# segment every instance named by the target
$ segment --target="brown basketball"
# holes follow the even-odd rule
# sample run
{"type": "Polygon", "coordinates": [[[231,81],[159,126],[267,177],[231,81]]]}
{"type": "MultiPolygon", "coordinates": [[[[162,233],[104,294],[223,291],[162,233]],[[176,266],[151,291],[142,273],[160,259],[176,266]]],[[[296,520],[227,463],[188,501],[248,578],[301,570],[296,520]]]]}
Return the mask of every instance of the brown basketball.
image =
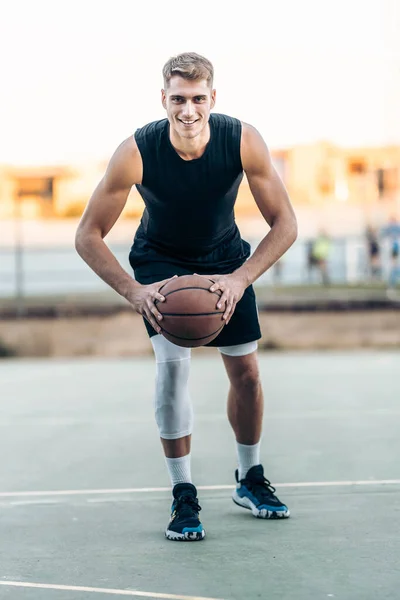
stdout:
{"type": "Polygon", "coordinates": [[[209,292],[213,281],[198,275],[184,275],[168,282],[160,289],[160,293],[165,297],[165,302],[156,302],[158,310],[163,316],[160,326],[164,337],[178,346],[187,347],[197,347],[205,345],[215,339],[222,329],[225,323],[222,318],[225,310],[216,308],[218,299],[221,295],[221,291],[209,292]]]}

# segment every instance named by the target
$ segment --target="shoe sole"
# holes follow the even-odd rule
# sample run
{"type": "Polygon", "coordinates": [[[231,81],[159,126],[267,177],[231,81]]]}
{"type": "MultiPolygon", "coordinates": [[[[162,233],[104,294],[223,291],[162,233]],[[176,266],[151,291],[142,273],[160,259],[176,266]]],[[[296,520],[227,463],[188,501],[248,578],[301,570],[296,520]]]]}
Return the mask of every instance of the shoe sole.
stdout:
{"type": "Polygon", "coordinates": [[[169,530],[165,531],[165,536],[168,540],[175,541],[194,542],[203,540],[205,536],[205,530],[198,532],[190,532],[180,533],[169,530]]]}
{"type": "Polygon", "coordinates": [[[284,511],[276,511],[265,509],[258,509],[255,505],[249,498],[245,497],[240,497],[235,491],[232,496],[232,499],[234,503],[241,507],[251,510],[252,514],[257,518],[268,519],[282,519],[290,517],[290,512],[288,508],[284,511]]]}

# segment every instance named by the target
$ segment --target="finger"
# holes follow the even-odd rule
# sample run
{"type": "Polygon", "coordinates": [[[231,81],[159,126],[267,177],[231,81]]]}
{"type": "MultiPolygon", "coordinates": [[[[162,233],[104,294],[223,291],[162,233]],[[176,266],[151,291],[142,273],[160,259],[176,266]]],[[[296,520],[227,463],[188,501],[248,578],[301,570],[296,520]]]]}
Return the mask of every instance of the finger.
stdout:
{"type": "Polygon", "coordinates": [[[159,335],[161,333],[161,329],[159,325],[158,326],[154,319],[151,319],[149,315],[145,312],[142,315],[159,335]]]}
{"type": "Polygon", "coordinates": [[[159,289],[167,283],[178,277],[178,275],[174,275],[174,276],[167,278],[158,282],[158,289],[159,289]]]}
{"type": "Polygon", "coordinates": [[[224,320],[229,320],[229,316],[231,313],[231,308],[233,304],[234,300],[234,296],[233,294],[228,297],[227,296],[225,310],[223,317],[224,320]]]}
{"type": "Polygon", "coordinates": [[[173,277],[158,282],[158,287],[154,295],[154,299],[161,302],[165,301],[165,297],[160,293],[162,289],[166,284],[167,283],[178,277],[178,275],[174,275],[173,277]]]}
{"type": "Polygon", "coordinates": [[[150,307],[146,305],[144,315],[147,319],[153,328],[157,333],[161,333],[161,328],[156,318],[153,314],[150,307]]]}
{"type": "Polygon", "coordinates": [[[163,296],[160,292],[156,290],[151,293],[151,298],[152,298],[154,303],[156,304],[158,302],[164,302],[165,300],[165,296],[163,296]]]}
{"type": "Polygon", "coordinates": [[[150,298],[147,302],[147,306],[149,311],[154,317],[157,321],[161,321],[163,317],[163,316],[158,310],[156,306],[152,301],[150,298]]]}
{"type": "Polygon", "coordinates": [[[212,282],[210,289],[210,292],[215,292],[218,290],[222,290],[224,289],[220,286],[223,286],[223,283],[215,280],[216,279],[211,279],[211,277],[208,277],[212,282]]]}
{"type": "Polygon", "coordinates": [[[236,301],[233,301],[231,306],[230,308],[230,312],[228,317],[226,321],[226,326],[229,323],[234,313],[236,306],[236,301]]]}
{"type": "Polygon", "coordinates": [[[176,273],[175,275],[171,277],[166,279],[162,282],[161,282],[163,285],[168,282],[174,280],[172,279],[178,278],[178,276],[176,273]]]}
{"type": "Polygon", "coordinates": [[[226,291],[225,293],[223,293],[217,303],[217,309],[222,309],[226,308],[226,306],[229,300],[229,295],[226,291]]]}
{"type": "Polygon", "coordinates": [[[216,275],[212,275],[202,274],[193,273],[193,275],[199,276],[204,278],[204,279],[208,280],[212,282],[212,284],[215,283],[216,277],[217,277],[216,275]]]}

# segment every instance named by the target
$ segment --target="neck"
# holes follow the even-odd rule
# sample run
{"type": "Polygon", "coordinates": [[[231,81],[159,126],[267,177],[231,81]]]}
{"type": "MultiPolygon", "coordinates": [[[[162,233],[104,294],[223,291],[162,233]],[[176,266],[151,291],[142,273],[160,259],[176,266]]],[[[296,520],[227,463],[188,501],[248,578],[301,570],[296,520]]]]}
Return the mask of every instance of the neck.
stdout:
{"type": "Polygon", "coordinates": [[[210,127],[208,122],[207,124],[198,136],[194,138],[184,138],[178,135],[176,131],[170,126],[170,140],[178,155],[185,160],[193,160],[201,157],[210,139],[210,127]]]}

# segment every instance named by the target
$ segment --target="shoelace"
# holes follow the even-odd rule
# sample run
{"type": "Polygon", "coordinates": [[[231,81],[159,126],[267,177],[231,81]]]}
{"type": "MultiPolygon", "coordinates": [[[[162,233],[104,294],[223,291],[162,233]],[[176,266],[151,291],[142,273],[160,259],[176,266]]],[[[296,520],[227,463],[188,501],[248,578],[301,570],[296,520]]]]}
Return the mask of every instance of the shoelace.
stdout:
{"type": "Polygon", "coordinates": [[[252,480],[246,480],[246,485],[250,490],[254,490],[255,492],[260,491],[261,495],[265,497],[269,497],[275,493],[276,488],[272,486],[270,481],[264,477],[252,480]]]}
{"type": "Polygon", "coordinates": [[[181,495],[177,500],[177,504],[175,509],[177,512],[186,506],[190,508],[192,512],[196,512],[197,513],[201,511],[201,507],[198,503],[197,499],[190,495],[181,495]]]}

